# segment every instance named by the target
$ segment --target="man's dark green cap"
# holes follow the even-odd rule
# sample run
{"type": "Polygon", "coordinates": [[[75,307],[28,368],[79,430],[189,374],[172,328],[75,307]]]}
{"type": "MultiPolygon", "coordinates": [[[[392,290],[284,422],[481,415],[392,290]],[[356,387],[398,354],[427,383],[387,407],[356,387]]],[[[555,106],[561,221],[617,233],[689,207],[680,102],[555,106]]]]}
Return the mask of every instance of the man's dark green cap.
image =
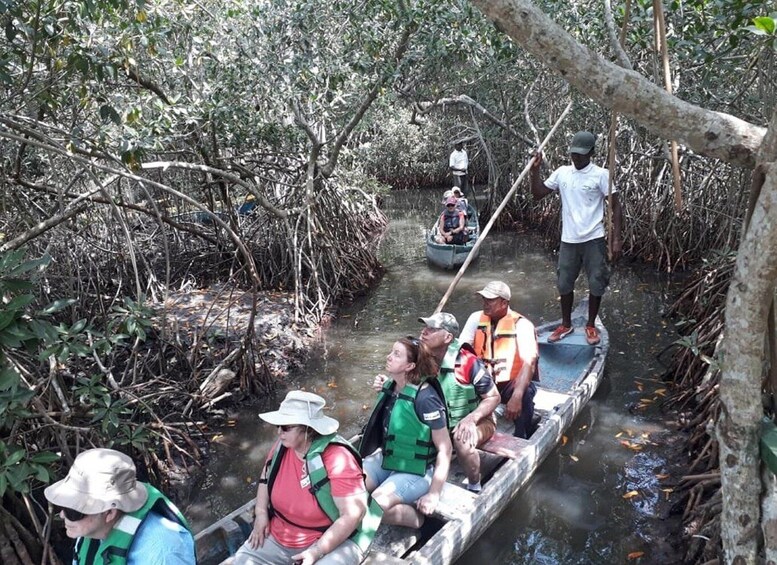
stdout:
{"type": "Polygon", "coordinates": [[[575,134],[569,148],[569,153],[572,153],[586,155],[595,147],[595,137],[592,133],[585,131],[580,131],[575,134]]]}

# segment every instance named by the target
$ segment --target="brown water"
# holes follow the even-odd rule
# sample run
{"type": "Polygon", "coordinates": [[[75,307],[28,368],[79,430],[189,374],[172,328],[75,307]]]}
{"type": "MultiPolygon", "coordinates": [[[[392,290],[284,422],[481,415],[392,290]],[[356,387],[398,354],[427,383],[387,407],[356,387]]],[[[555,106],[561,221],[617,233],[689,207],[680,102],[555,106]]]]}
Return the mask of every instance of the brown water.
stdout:
{"type": "MultiPolygon", "coordinates": [[[[532,480],[482,538],[457,562],[462,565],[502,564],[677,563],[668,545],[666,523],[661,520],[666,512],[667,460],[670,454],[663,442],[674,433],[668,429],[658,407],[663,387],[655,380],[662,370],[656,356],[674,337],[661,315],[673,292],[672,284],[649,270],[621,266],[614,272],[610,290],[604,299],[601,316],[610,333],[611,346],[604,383],[567,435],[567,441],[550,455],[532,480]]],[[[428,267],[424,257],[424,233],[433,220],[441,191],[419,190],[391,194],[385,205],[392,223],[380,249],[387,272],[379,285],[363,300],[342,312],[325,337],[320,351],[314,352],[305,374],[290,381],[287,388],[303,388],[324,395],[345,436],[356,433],[366,421],[374,396],[369,386],[374,375],[382,370],[390,346],[400,336],[419,333],[418,316],[431,314],[456,274],[428,267]]],[[[526,234],[494,233],[484,242],[479,259],[469,268],[444,310],[454,313],[461,324],[481,304],[474,292],[491,280],[502,279],[512,287],[512,307],[537,323],[560,318],[555,287],[555,257],[539,239],[526,234]]],[[[277,431],[255,417],[259,411],[275,409],[287,389],[265,403],[232,413],[233,426],[224,429],[208,468],[206,483],[187,512],[197,531],[254,496],[259,467],[277,431]]],[[[578,298],[586,293],[583,276],[578,283],[578,298]]]]}

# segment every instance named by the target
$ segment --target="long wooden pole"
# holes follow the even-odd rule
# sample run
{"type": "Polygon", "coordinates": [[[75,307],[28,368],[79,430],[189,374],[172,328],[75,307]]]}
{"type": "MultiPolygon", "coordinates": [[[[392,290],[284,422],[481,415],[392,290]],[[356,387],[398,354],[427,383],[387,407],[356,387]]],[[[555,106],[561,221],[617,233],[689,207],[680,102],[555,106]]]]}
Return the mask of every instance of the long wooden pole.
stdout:
{"type": "MultiPolygon", "coordinates": [[[[475,257],[480,246],[490,231],[496,220],[516,191],[534,163],[536,156],[529,160],[529,161],[504,198],[479,236],[472,249],[434,311],[436,313],[440,312],[452,294],[456,286],[475,257]]],[[[561,123],[566,117],[572,108],[572,101],[570,101],[550,131],[537,149],[537,155],[541,152],[554,134],[561,123]]]]}

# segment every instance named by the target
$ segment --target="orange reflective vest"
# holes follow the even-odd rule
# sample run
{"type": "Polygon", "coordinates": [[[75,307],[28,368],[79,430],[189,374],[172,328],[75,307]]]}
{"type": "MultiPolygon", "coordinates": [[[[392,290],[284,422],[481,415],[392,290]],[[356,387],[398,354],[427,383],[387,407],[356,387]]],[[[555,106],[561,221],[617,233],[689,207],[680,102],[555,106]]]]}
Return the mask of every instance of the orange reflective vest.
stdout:
{"type": "MultiPolygon", "coordinates": [[[[524,316],[508,308],[506,315],[499,320],[492,336],[492,323],[489,317],[482,313],[475,333],[473,347],[476,354],[488,368],[497,384],[507,382],[516,378],[522,368],[523,363],[520,357],[516,340],[516,324],[524,316]]],[[[532,380],[539,380],[536,364],[532,380]]]]}

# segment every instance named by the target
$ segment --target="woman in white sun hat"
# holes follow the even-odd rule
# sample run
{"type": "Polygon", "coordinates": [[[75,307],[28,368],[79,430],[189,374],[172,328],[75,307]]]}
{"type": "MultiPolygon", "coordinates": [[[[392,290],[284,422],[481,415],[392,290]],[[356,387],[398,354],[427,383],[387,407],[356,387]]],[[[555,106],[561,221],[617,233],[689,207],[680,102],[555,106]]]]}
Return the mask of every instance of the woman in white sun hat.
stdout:
{"type": "Polygon", "coordinates": [[[260,414],[260,418],[278,428],[278,440],[271,449],[259,479],[253,528],[248,539],[235,556],[234,564],[271,564],[286,565],[290,563],[355,565],[361,562],[379,524],[381,512],[378,506],[370,501],[365,487],[360,457],[347,441],[336,434],[339,427],[338,421],[324,414],[325,400],[316,394],[302,391],[290,391],[277,410],[260,414]]]}

